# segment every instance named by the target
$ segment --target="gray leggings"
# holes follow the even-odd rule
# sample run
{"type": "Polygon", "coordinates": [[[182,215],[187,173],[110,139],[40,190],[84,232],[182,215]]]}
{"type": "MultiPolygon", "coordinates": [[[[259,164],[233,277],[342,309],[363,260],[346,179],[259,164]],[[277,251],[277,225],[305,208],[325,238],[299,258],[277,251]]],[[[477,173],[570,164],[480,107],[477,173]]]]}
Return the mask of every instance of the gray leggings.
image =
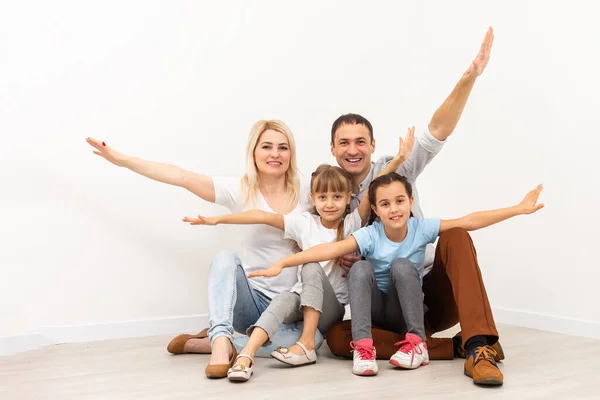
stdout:
{"type": "Polygon", "coordinates": [[[409,332],[418,336],[425,342],[423,297],[419,274],[416,265],[406,259],[397,259],[391,264],[390,271],[389,292],[385,293],[378,289],[376,282],[373,264],[367,261],[359,261],[353,265],[348,275],[349,283],[349,293],[352,324],[352,332],[353,342],[365,338],[371,338],[371,324],[373,323],[381,328],[401,334],[409,332]]]}
{"type": "Polygon", "coordinates": [[[345,311],[344,305],[339,302],[331,285],[323,269],[319,263],[308,263],[303,266],[301,272],[302,290],[300,294],[289,292],[282,293],[274,298],[255,324],[248,328],[246,335],[250,335],[255,327],[261,327],[268,335],[269,339],[264,345],[270,345],[272,338],[282,323],[289,324],[303,319],[302,307],[307,306],[313,308],[321,313],[317,329],[324,334],[335,323],[342,321],[345,311]]]}

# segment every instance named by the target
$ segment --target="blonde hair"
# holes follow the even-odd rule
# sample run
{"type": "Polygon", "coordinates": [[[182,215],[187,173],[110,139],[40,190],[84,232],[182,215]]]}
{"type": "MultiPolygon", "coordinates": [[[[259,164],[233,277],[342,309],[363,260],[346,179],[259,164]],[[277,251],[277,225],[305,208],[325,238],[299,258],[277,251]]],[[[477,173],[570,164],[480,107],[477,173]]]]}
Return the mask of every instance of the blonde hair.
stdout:
{"type": "Polygon", "coordinates": [[[279,120],[259,120],[253,126],[248,137],[247,152],[246,173],[241,180],[241,191],[243,203],[248,205],[253,208],[255,207],[260,184],[260,179],[254,157],[254,153],[260,137],[266,130],[274,130],[284,135],[287,139],[289,144],[290,156],[289,166],[285,174],[285,188],[287,196],[287,202],[290,209],[296,206],[298,202],[300,189],[296,159],[296,149],[294,137],[290,129],[286,124],[279,120]]]}
{"type": "MultiPolygon", "coordinates": [[[[312,173],[310,186],[311,188],[311,194],[333,192],[347,193],[351,191],[352,185],[352,180],[350,174],[338,166],[333,166],[326,164],[322,164],[312,173]]],[[[337,228],[336,241],[340,241],[344,239],[345,234],[344,229],[344,218],[350,213],[350,206],[347,205],[340,222],[337,228]]],[[[340,257],[336,257],[334,260],[332,269],[336,267],[340,257]]],[[[315,206],[312,211],[314,215],[318,215],[315,206]]]]}

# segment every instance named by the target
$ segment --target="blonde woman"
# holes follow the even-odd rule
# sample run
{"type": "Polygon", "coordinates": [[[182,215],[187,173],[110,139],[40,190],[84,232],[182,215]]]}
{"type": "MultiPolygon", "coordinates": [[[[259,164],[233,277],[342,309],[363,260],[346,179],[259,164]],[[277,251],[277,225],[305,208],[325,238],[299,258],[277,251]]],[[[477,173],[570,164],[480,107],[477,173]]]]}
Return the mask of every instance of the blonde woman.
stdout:
{"type": "MultiPolygon", "coordinates": [[[[294,242],[283,237],[282,231],[266,225],[254,225],[249,227],[242,246],[242,258],[230,251],[219,252],[210,264],[208,277],[209,313],[209,328],[196,335],[179,335],[169,344],[168,349],[174,355],[188,352],[212,354],[205,371],[208,378],[224,378],[236,357],[236,347],[242,348],[247,338],[237,339],[234,347],[233,331],[242,332],[255,323],[274,297],[279,293],[290,291],[297,281],[297,268],[290,268],[276,278],[246,279],[247,274],[269,267],[274,262],[295,252],[294,242]]],[[[308,210],[311,206],[308,183],[299,178],[296,163],[295,143],[291,131],[283,122],[276,120],[261,120],[254,124],[250,132],[247,149],[247,171],[242,179],[211,177],[188,171],[172,165],[158,163],[124,155],[102,142],[88,137],[87,142],[95,148],[95,153],[115,165],[127,168],[150,179],[187,189],[204,200],[225,206],[232,212],[240,212],[255,209],[282,214],[298,215],[308,210]]],[[[288,326],[282,329],[271,347],[293,344],[301,336],[301,330],[288,326]]]]}

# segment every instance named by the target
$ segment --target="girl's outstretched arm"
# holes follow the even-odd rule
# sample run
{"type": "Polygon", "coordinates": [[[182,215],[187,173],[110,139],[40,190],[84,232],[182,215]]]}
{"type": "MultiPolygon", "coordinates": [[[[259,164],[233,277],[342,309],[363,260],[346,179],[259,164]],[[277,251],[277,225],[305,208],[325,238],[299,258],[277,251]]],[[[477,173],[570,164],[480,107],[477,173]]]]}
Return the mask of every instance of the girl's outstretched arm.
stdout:
{"type": "Polygon", "coordinates": [[[471,231],[483,228],[500,222],[515,216],[523,214],[530,214],[535,212],[544,207],[544,204],[537,204],[538,199],[543,187],[541,184],[526,195],[524,199],[517,205],[511,207],[494,210],[476,212],[457,219],[447,220],[442,220],[440,226],[440,234],[447,230],[457,227],[466,229],[467,231],[471,231]]]}
{"type": "Polygon", "coordinates": [[[181,221],[190,223],[192,225],[204,225],[233,224],[247,225],[252,224],[263,224],[271,226],[284,231],[284,216],[280,214],[272,213],[259,210],[250,210],[241,213],[227,214],[227,215],[212,217],[205,217],[200,215],[196,218],[184,217],[181,221]]]}
{"type": "Polygon", "coordinates": [[[354,236],[351,235],[346,239],[332,243],[318,245],[280,260],[267,269],[255,271],[249,274],[248,278],[263,276],[268,277],[279,275],[284,268],[301,265],[311,262],[315,262],[331,260],[346,254],[349,254],[359,250],[359,248],[354,236]]]}

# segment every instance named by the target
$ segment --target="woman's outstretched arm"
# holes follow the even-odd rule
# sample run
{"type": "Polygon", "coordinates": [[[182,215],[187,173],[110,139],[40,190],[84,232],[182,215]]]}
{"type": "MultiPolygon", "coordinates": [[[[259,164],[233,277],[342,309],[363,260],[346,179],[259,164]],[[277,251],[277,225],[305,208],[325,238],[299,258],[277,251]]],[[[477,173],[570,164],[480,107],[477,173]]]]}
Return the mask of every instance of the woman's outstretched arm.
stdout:
{"type": "Polygon", "coordinates": [[[95,149],[93,153],[120,167],[124,167],[136,173],[156,181],[184,188],[200,197],[204,200],[215,203],[215,194],[214,183],[211,177],[185,170],[179,167],[169,164],[159,163],[125,155],[108,146],[104,143],[92,138],[85,139],[95,149]]]}

